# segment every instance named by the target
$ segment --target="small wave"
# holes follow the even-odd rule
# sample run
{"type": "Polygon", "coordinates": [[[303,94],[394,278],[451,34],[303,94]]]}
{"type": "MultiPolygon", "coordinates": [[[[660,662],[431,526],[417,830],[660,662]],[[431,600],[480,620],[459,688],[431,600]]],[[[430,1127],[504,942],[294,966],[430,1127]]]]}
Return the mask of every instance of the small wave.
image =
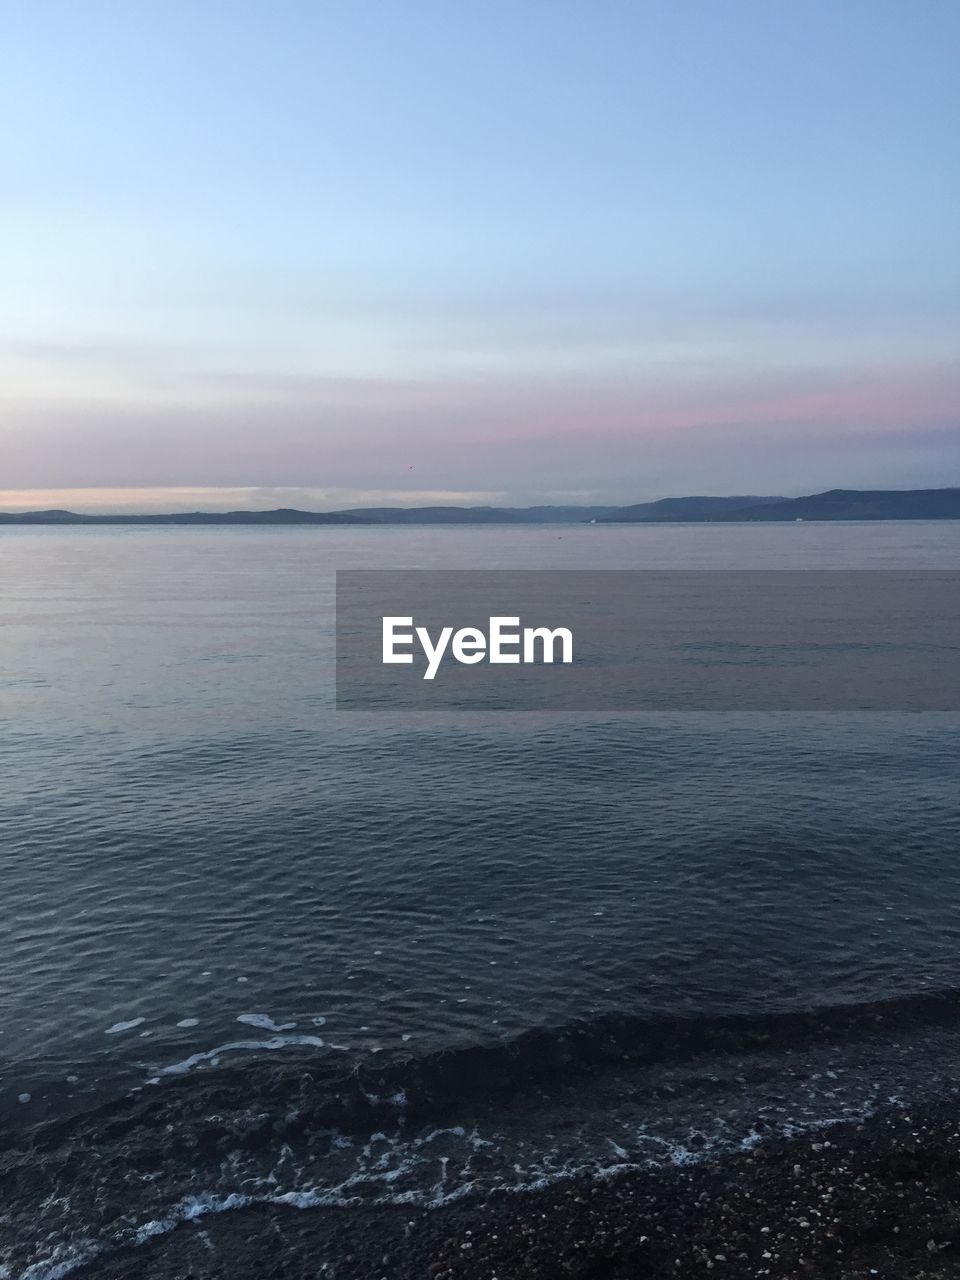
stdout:
{"type": "MultiPolygon", "coordinates": [[[[375,1118],[403,1112],[410,1120],[454,1115],[464,1101],[498,1105],[528,1090],[554,1090],[558,1084],[581,1076],[651,1064],[679,1062],[705,1056],[738,1056],[852,1041],[918,1025],[940,1025],[960,1023],[960,992],[953,989],[878,1002],[772,1013],[756,1017],[659,1018],[613,1013],[557,1028],[531,1029],[508,1041],[387,1059],[382,1065],[359,1061],[348,1073],[330,1057],[290,1060],[288,1082],[297,1095],[296,1112],[302,1127],[327,1125],[349,1129],[366,1128],[375,1118]],[[309,1086],[304,1085],[304,1068],[310,1069],[309,1086]]],[[[187,1074],[196,1065],[215,1062],[225,1053],[325,1046],[318,1036],[281,1034],[266,1040],[230,1042],[163,1068],[159,1074],[165,1077],[187,1074]]],[[[283,1071],[272,1074],[264,1100],[275,1111],[282,1105],[283,1071]]]]}
{"type": "Polygon", "coordinates": [[[158,1131],[192,1122],[215,1144],[219,1136],[253,1147],[323,1129],[358,1134],[403,1115],[410,1124],[457,1125],[466,1110],[479,1106],[490,1114],[528,1093],[538,1098],[586,1076],[595,1081],[639,1066],[674,1065],[707,1057],[737,1057],[853,1042],[915,1027],[960,1023],[960,992],[953,990],[882,1002],[749,1017],[655,1019],[627,1014],[608,1014],[559,1028],[533,1029],[507,1041],[356,1063],[318,1035],[290,1033],[228,1041],[155,1068],[147,1081],[157,1087],[103,1103],[96,1111],[51,1119],[30,1131],[34,1150],[51,1149],[98,1124],[109,1125],[113,1133],[134,1127],[158,1131]]]}

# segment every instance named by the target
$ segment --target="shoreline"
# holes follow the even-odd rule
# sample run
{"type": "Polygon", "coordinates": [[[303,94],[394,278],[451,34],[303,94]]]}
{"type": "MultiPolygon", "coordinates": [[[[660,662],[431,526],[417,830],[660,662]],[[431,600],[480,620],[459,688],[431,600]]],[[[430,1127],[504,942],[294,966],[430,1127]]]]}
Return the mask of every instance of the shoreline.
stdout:
{"type": "Polygon", "coordinates": [[[705,1274],[734,1278],[861,1280],[931,1280],[960,1275],[960,1103],[952,1102],[905,1111],[889,1109],[861,1122],[845,1122],[792,1138],[759,1143],[750,1150],[696,1165],[614,1174],[605,1180],[569,1179],[535,1191],[467,1198],[433,1210],[407,1206],[302,1209],[260,1205],[201,1216],[137,1246],[76,1268],[71,1275],[89,1280],[290,1280],[322,1277],[340,1280],[652,1280],[705,1274]]]}

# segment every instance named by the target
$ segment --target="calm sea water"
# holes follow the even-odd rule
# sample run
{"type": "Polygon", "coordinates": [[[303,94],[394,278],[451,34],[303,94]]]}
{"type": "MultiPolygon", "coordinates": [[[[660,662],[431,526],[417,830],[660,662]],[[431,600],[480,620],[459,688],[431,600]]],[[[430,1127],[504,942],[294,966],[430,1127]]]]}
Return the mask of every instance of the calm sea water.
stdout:
{"type": "Polygon", "coordinates": [[[523,1187],[572,1172],[697,1157],[778,1128],[825,1122],[889,1099],[951,1089],[958,1059],[953,1017],[960,980],[960,719],[943,715],[418,716],[333,711],[333,576],[335,568],[960,568],[960,523],[760,526],[4,530],[0,540],[0,850],[4,942],[0,952],[0,1107],[9,1151],[0,1273],[42,1278],[203,1213],[271,1197],[311,1206],[390,1197],[432,1203],[491,1186],[523,1187]]]}

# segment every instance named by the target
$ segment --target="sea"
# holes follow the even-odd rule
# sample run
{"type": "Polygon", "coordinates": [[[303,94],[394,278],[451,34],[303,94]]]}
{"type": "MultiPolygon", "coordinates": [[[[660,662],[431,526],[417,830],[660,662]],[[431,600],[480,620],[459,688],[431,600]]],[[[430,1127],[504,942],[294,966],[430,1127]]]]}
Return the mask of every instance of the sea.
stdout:
{"type": "Polygon", "coordinates": [[[960,716],[943,713],[610,713],[337,711],[334,694],[335,569],[960,568],[960,523],[949,522],[426,527],[44,527],[3,529],[0,546],[0,1278],[54,1280],[210,1214],[275,1203],[319,1213],[366,1203],[440,1207],[464,1196],[530,1190],[558,1180],[700,1161],[887,1108],[955,1095],[960,1075],[960,716]]]}

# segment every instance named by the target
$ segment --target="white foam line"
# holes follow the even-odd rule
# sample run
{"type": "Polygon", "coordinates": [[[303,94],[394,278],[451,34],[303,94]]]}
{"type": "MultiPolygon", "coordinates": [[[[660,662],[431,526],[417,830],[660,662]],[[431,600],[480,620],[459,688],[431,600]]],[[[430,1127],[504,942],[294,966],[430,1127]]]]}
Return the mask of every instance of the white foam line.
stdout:
{"type": "Polygon", "coordinates": [[[102,1252],[102,1246],[89,1239],[73,1246],[58,1248],[50,1258],[37,1262],[26,1269],[21,1275],[20,1280],[62,1280],[72,1272],[90,1261],[102,1252]]]}
{"type": "Polygon", "coordinates": [[[254,1197],[239,1193],[231,1193],[225,1196],[210,1194],[188,1197],[169,1214],[162,1219],[151,1220],[143,1224],[137,1229],[134,1237],[137,1244],[143,1244],[148,1240],[167,1233],[183,1223],[193,1221],[210,1213],[219,1213],[247,1207],[254,1202],[254,1197]]]}
{"type": "MultiPolygon", "coordinates": [[[[361,1184],[380,1181],[389,1182],[409,1171],[408,1165],[380,1173],[355,1173],[335,1187],[326,1189],[310,1188],[300,1191],[276,1192],[260,1195],[253,1195],[235,1192],[230,1194],[204,1193],[187,1197],[164,1218],[152,1220],[137,1228],[134,1239],[137,1244],[167,1233],[184,1223],[196,1220],[207,1215],[234,1211],[258,1204],[286,1206],[301,1209],[320,1207],[344,1207],[358,1202],[357,1196],[345,1196],[342,1192],[361,1184]]],[[[388,1203],[393,1197],[377,1197],[376,1203],[388,1203]]]]}
{"type": "Polygon", "coordinates": [[[294,1022],[278,1024],[268,1015],[259,1013],[244,1013],[237,1016],[236,1021],[247,1025],[277,1033],[282,1033],[293,1029],[298,1025],[294,1022]]]}
{"type": "Polygon", "coordinates": [[[137,1027],[144,1023],[145,1018],[141,1016],[127,1021],[120,1021],[105,1029],[104,1034],[111,1035],[121,1033],[137,1027]]]}
{"type": "Polygon", "coordinates": [[[274,1051],[290,1046],[302,1046],[323,1047],[325,1043],[321,1037],[306,1035],[284,1035],[274,1036],[266,1040],[243,1040],[227,1042],[210,1050],[196,1053],[181,1061],[161,1068],[158,1074],[162,1076],[185,1074],[201,1063],[213,1060],[226,1053],[241,1051],[274,1051]]]}

